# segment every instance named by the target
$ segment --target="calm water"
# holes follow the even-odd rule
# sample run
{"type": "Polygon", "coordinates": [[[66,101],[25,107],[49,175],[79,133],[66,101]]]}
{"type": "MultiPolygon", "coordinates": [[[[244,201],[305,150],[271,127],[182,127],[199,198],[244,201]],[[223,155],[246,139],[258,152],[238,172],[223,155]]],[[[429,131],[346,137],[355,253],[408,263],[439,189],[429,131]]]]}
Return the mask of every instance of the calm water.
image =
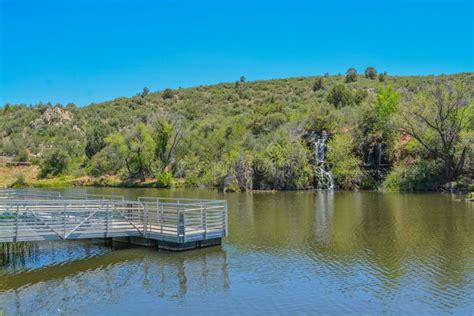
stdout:
{"type": "MultiPolygon", "coordinates": [[[[350,313],[399,313],[426,314],[441,313],[474,314],[474,204],[456,201],[456,197],[438,194],[397,194],[365,193],[289,192],[280,193],[227,194],[230,213],[230,235],[221,246],[181,253],[173,253],[144,248],[123,248],[104,244],[100,241],[40,243],[31,255],[3,264],[0,268],[0,314],[130,314],[164,313],[183,314],[306,314],[320,312],[331,314],[350,313]]],[[[224,198],[222,194],[213,191],[191,190],[170,191],[127,189],[94,189],[94,193],[116,193],[131,196],[179,196],[209,198],[224,198]]]]}

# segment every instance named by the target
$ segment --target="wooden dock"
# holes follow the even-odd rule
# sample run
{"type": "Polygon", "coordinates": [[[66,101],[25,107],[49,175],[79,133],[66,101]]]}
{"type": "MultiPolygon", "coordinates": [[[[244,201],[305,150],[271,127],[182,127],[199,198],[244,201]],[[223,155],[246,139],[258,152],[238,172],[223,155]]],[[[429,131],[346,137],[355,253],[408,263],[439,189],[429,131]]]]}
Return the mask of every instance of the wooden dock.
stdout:
{"type": "Polygon", "coordinates": [[[227,202],[222,200],[206,200],[142,197],[135,201],[126,200],[122,197],[90,195],[64,196],[57,192],[48,192],[37,190],[0,190],[0,242],[10,242],[101,238],[113,238],[119,241],[124,241],[171,250],[184,250],[213,245],[220,244],[223,237],[227,236],[228,229],[227,202]]]}

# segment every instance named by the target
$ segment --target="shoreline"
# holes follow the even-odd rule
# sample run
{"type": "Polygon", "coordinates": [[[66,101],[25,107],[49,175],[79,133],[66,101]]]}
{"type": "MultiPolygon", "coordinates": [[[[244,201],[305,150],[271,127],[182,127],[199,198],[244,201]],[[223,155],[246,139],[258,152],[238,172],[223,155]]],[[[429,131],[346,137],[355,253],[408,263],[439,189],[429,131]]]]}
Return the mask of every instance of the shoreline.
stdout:
{"type": "MultiPolygon", "coordinates": [[[[185,179],[179,178],[174,178],[167,184],[161,183],[155,179],[147,179],[145,182],[129,180],[123,180],[118,176],[103,176],[99,177],[87,176],[82,176],[76,177],[69,175],[40,179],[38,177],[38,166],[11,167],[0,167],[0,187],[7,188],[85,188],[89,187],[94,188],[146,188],[165,189],[188,188],[214,189],[226,193],[242,192],[257,193],[271,193],[296,191],[300,192],[309,191],[317,191],[320,189],[312,188],[297,190],[283,190],[269,189],[241,190],[233,188],[224,188],[215,186],[197,185],[190,185],[186,183],[185,179]]],[[[447,188],[433,191],[428,190],[410,191],[393,191],[380,189],[378,190],[341,190],[335,189],[334,192],[354,192],[358,191],[373,192],[383,192],[388,193],[393,192],[416,193],[439,193],[468,194],[473,193],[467,188],[456,189],[452,184],[447,188]]],[[[474,201],[472,197],[470,201],[474,201]]]]}

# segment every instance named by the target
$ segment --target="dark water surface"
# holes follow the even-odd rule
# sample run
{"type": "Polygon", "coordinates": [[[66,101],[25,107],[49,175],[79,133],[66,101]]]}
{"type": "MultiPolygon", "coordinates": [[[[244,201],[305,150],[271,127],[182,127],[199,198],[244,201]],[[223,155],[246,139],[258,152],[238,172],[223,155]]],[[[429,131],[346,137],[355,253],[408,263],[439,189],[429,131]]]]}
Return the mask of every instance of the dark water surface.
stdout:
{"type": "Polygon", "coordinates": [[[18,257],[0,266],[0,314],[135,314],[245,314],[384,313],[437,314],[441,313],[474,314],[474,204],[456,201],[456,197],[438,194],[414,194],[326,192],[238,193],[223,195],[213,191],[193,190],[164,191],[149,189],[89,189],[90,193],[123,194],[128,197],[145,196],[175,196],[209,198],[225,198],[229,201],[230,235],[221,246],[180,253],[174,253],[145,248],[121,248],[117,245],[107,245],[100,241],[47,242],[38,244],[37,249],[25,257],[18,257]]]}

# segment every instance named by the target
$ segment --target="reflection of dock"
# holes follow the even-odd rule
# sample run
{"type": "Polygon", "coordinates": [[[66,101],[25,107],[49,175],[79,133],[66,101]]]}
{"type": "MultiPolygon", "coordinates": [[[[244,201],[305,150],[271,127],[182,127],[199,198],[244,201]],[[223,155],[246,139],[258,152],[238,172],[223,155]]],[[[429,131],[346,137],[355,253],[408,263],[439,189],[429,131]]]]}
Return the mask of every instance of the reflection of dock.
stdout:
{"type": "Polygon", "coordinates": [[[0,242],[9,242],[55,240],[103,238],[118,238],[144,245],[156,245],[160,248],[175,250],[183,250],[213,245],[220,244],[221,238],[227,235],[227,201],[209,200],[155,198],[140,198],[136,201],[125,200],[121,198],[106,196],[82,196],[64,197],[55,192],[11,190],[0,190],[0,242]]]}
{"type": "Polygon", "coordinates": [[[185,255],[167,253],[143,248],[134,248],[112,251],[105,254],[52,265],[30,270],[19,271],[14,274],[2,275],[0,282],[0,305],[7,314],[34,314],[39,305],[42,310],[46,308],[45,314],[57,313],[58,308],[74,315],[74,309],[87,310],[94,302],[99,305],[102,300],[109,302],[121,301],[136,302],[133,293],[144,293],[156,299],[167,298],[183,298],[189,295],[202,294],[203,290],[212,293],[226,291],[230,286],[227,253],[219,247],[214,247],[187,252],[185,255]]]}

